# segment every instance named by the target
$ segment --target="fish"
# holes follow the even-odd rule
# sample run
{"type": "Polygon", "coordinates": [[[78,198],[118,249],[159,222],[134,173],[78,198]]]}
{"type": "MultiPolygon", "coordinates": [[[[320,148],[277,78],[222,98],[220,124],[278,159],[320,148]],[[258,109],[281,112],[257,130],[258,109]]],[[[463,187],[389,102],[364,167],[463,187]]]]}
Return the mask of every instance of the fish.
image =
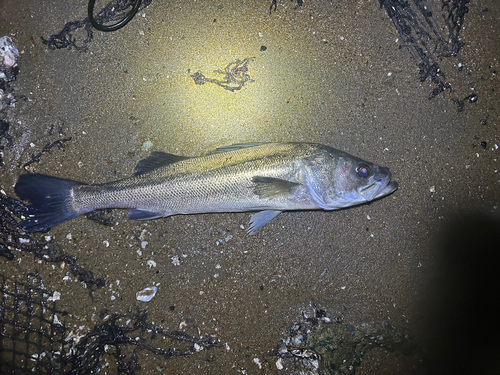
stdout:
{"type": "Polygon", "coordinates": [[[310,210],[336,210],[370,202],[393,193],[398,187],[398,183],[390,180],[392,176],[389,168],[376,165],[329,146],[315,143],[291,142],[287,143],[260,143],[238,144],[220,148],[199,157],[190,157],[155,151],[148,157],[138,163],[133,176],[115,181],[98,184],[89,184],[47,175],[32,173],[20,175],[15,187],[15,192],[20,199],[29,203],[26,213],[20,222],[21,228],[27,232],[45,231],[54,226],[95,210],[109,208],[127,209],[129,220],[148,220],[180,214],[190,214],[258,211],[251,216],[247,232],[252,235],[283,211],[310,210]]]}

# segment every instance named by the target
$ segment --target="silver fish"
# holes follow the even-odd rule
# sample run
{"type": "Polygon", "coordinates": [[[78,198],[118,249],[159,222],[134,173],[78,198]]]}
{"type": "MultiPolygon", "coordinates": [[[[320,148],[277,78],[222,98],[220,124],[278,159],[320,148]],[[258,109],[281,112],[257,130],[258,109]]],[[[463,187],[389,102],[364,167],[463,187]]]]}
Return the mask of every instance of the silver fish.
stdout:
{"type": "Polygon", "coordinates": [[[398,188],[397,182],[391,181],[391,174],[388,168],[381,167],[330,147],[312,143],[256,143],[250,144],[240,144],[218,149],[205,156],[189,157],[157,152],[138,163],[134,176],[113,182],[92,185],[40,174],[29,174],[21,175],[15,187],[16,194],[23,200],[30,202],[27,214],[20,224],[26,232],[41,231],[94,210],[106,208],[128,208],[128,219],[147,220],[179,214],[258,211],[251,218],[248,233],[253,234],[284,210],[311,210],[315,209],[334,210],[369,202],[392,193],[398,188]]]}

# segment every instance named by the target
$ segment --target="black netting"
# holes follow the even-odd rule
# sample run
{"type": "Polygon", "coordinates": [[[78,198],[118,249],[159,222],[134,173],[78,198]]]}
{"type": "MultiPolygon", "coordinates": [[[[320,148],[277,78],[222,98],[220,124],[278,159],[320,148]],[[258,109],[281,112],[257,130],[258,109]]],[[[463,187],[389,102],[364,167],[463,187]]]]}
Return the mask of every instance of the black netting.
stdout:
{"type": "Polygon", "coordinates": [[[12,281],[0,274],[1,309],[0,314],[0,374],[25,374],[29,373],[44,374],[63,374],[67,364],[65,359],[68,353],[65,340],[66,334],[66,328],[60,323],[60,319],[68,313],[57,310],[54,301],[47,301],[52,292],[45,289],[39,276],[35,274],[28,274],[25,281],[12,281]]]}
{"type": "Polygon", "coordinates": [[[157,356],[163,361],[171,357],[192,355],[204,349],[220,345],[212,336],[193,336],[184,332],[167,330],[148,321],[146,310],[138,310],[124,314],[101,312],[101,322],[95,325],[85,333],[79,335],[67,329],[65,322],[68,312],[59,310],[56,305],[57,298],[53,298],[54,293],[44,287],[41,277],[35,273],[28,273],[25,281],[12,280],[0,274],[0,374],[87,374],[96,373],[105,368],[111,373],[137,374],[141,367],[141,353],[157,356]]]}
{"type": "Polygon", "coordinates": [[[448,57],[458,58],[458,53],[463,44],[460,40],[459,33],[462,27],[465,15],[468,11],[469,0],[443,0],[434,3],[423,0],[404,1],[400,0],[379,0],[380,6],[385,9],[393,23],[401,39],[402,46],[406,47],[411,55],[417,61],[420,81],[424,81],[428,78],[434,83],[435,87],[429,95],[429,100],[446,90],[451,90],[451,85],[446,81],[446,77],[440,65],[443,58],[448,57]]]}

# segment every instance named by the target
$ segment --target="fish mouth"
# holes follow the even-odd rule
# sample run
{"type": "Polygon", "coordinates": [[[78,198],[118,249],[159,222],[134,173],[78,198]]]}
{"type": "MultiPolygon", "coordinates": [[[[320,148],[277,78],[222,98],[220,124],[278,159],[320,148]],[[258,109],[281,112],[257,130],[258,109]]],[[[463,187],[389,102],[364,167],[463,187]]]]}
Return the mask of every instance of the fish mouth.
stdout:
{"type": "Polygon", "coordinates": [[[381,198],[390,194],[394,192],[398,187],[398,183],[395,181],[391,181],[392,175],[388,167],[380,167],[376,165],[373,165],[374,174],[367,185],[361,187],[358,191],[361,196],[367,201],[370,201],[381,198]]]}
{"type": "Polygon", "coordinates": [[[376,194],[372,199],[377,199],[393,193],[394,191],[398,189],[398,183],[395,181],[390,181],[387,185],[376,194]]]}
{"type": "Polygon", "coordinates": [[[395,181],[390,181],[390,179],[379,181],[373,182],[373,183],[361,188],[358,193],[367,201],[370,201],[381,198],[390,194],[394,192],[398,187],[398,183],[395,181]]]}

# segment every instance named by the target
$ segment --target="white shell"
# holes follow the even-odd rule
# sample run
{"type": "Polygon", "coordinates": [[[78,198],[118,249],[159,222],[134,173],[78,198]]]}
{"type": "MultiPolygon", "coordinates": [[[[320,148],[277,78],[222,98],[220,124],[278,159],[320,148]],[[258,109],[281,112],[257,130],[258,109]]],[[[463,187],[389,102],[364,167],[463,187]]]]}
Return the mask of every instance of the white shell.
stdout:
{"type": "Polygon", "coordinates": [[[136,295],[136,299],[143,302],[148,302],[155,296],[158,289],[155,285],[151,287],[147,287],[142,290],[137,292],[136,295]]]}

